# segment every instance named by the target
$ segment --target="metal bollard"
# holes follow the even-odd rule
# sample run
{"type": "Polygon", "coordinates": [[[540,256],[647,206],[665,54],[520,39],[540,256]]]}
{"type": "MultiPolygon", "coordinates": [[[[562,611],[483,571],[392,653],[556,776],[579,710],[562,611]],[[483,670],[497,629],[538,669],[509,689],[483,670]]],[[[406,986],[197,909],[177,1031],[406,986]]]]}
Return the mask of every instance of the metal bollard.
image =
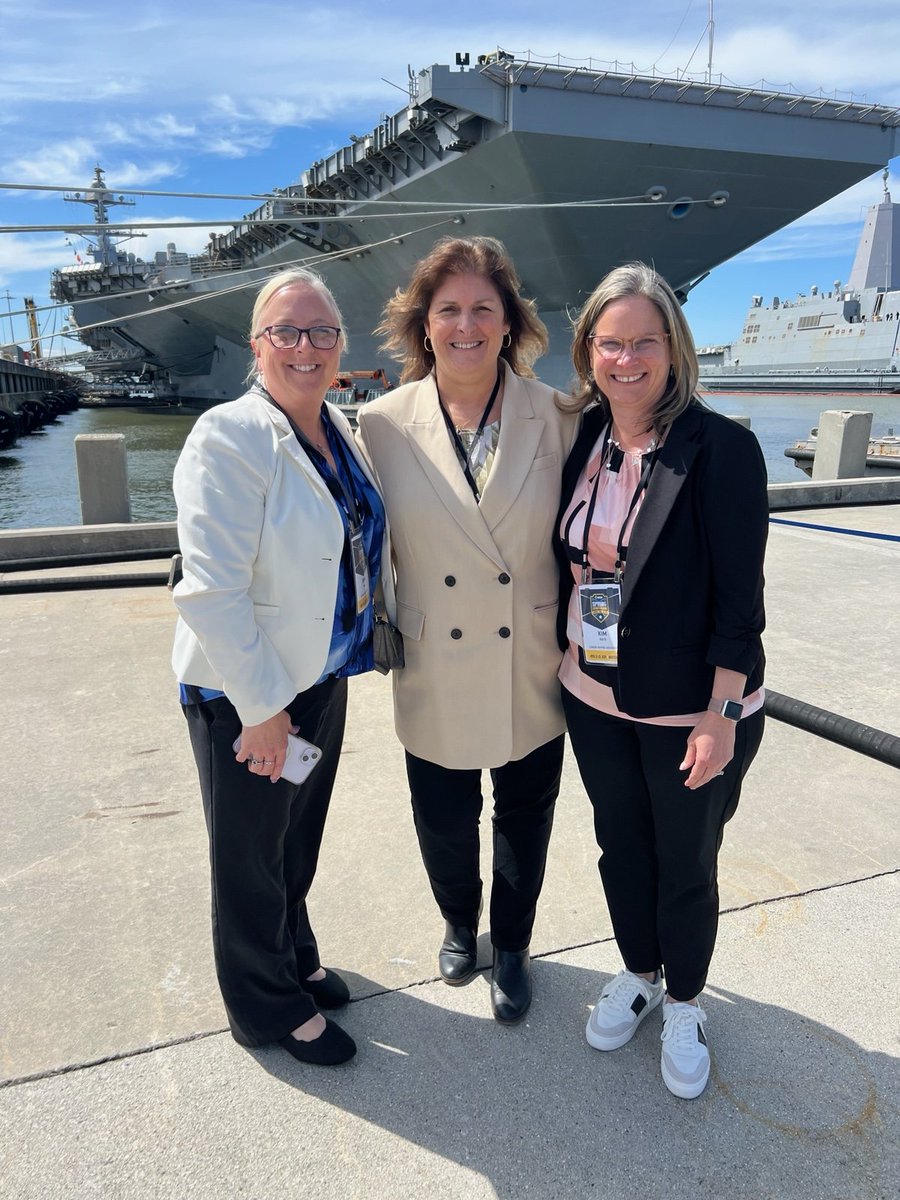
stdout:
{"type": "Polygon", "coordinates": [[[125,440],[123,434],[83,434],[75,436],[75,452],[82,521],[86,525],[113,523],[129,523],[131,519],[125,440]]]}

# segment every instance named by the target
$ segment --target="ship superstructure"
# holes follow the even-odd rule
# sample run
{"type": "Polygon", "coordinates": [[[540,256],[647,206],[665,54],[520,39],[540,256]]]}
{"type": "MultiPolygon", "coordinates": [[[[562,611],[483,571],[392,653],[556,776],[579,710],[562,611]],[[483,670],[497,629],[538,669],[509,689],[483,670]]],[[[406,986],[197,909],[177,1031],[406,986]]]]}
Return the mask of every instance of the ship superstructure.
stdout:
{"type": "Polygon", "coordinates": [[[740,391],[871,392],[900,392],[900,219],[888,189],[888,173],[885,169],[883,200],[869,208],[848,282],[835,281],[831,290],[821,294],[817,287],[788,301],[775,297],[765,306],[761,296],[754,297],[739,340],[731,346],[701,354],[702,383],[712,390],[740,391]]]}
{"type": "Polygon", "coordinates": [[[248,362],[247,327],[254,292],[267,274],[293,262],[315,266],[334,291],[350,334],[352,365],[396,373],[372,334],[385,302],[438,236],[489,234],[504,240],[551,333],[551,353],[538,364],[542,378],[564,387],[570,380],[570,316],[610,266],[635,258],[651,261],[683,295],[718,264],[807,212],[885,164],[900,148],[896,109],[690,81],[522,61],[500,52],[471,69],[434,65],[411,77],[408,103],[365,135],[320,161],[193,257],[178,253],[173,243],[151,263],[122,252],[54,272],[52,295],[72,304],[73,324],[94,352],[89,368],[136,372],[163,397],[203,405],[238,395],[248,362]]]}

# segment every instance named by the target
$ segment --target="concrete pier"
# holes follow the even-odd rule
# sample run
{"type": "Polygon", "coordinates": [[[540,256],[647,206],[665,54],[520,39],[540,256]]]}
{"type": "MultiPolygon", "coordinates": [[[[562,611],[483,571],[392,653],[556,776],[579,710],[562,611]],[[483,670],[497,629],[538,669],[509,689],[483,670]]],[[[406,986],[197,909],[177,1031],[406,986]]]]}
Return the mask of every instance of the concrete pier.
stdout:
{"type": "MultiPolygon", "coordinates": [[[[168,663],[174,611],[164,588],[4,596],[0,696],[6,721],[0,875],[4,966],[0,976],[0,1196],[5,1200],[161,1200],[310,1197],[575,1200],[663,1193],[675,1200],[886,1200],[900,1192],[897,923],[900,894],[899,772],[772,720],[722,848],[720,938],[704,1003],[714,1066],[709,1090],[695,1103],[670,1097],[659,1076],[659,1022],[653,1013],[630,1045],[610,1055],[592,1051],[582,1037],[589,1006],[620,965],[600,890],[588,802],[568,756],[534,942],[535,1003],[522,1026],[500,1029],[490,1017],[487,974],[456,990],[435,979],[440,927],[412,833],[401,751],[392,734],[389,681],[373,674],[352,682],[348,731],[311,908],[326,963],[346,969],[354,1000],[338,1018],[360,1043],[358,1059],[340,1069],[304,1068],[274,1046],[247,1053],[227,1035],[211,963],[206,842],[194,769],[168,663]]],[[[900,650],[900,505],[793,511],[790,525],[772,524],[767,564],[769,684],[773,688],[899,735],[900,650]]],[[[481,963],[489,965],[488,937],[481,933],[481,963]]]]}

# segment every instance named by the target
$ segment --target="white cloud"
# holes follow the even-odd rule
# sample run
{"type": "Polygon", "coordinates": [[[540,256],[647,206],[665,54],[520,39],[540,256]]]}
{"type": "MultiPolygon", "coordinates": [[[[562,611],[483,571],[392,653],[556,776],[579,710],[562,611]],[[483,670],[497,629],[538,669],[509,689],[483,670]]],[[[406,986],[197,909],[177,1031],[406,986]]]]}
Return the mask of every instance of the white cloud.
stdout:
{"type": "Polygon", "coordinates": [[[14,278],[35,271],[45,272],[74,261],[74,251],[63,234],[47,237],[33,237],[5,234],[0,237],[0,283],[5,287],[13,282],[14,278]]]}
{"type": "Polygon", "coordinates": [[[109,166],[107,174],[109,178],[114,180],[116,189],[145,186],[171,177],[177,174],[179,169],[178,164],[170,161],[157,161],[146,163],[142,165],[129,161],[124,161],[117,163],[113,162],[109,166]]]}
{"type": "Polygon", "coordinates": [[[52,142],[27,155],[4,162],[0,168],[7,179],[17,182],[66,185],[80,179],[90,177],[96,157],[96,148],[93,142],[85,138],[76,137],[65,141],[52,142]]]}

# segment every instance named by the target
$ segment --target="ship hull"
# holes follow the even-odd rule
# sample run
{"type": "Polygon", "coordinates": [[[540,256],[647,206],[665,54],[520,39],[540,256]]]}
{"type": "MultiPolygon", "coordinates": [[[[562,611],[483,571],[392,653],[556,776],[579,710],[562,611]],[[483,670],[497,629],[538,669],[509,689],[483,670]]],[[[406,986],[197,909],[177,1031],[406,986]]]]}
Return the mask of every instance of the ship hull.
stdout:
{"type": "Polygon", "coordinates": [[[713,374],[707,371],[701,372],[700,385],[709,392],[786,394],[812,393],[857,395],[900,393],[900,373],[879,371],[843,373],[827,370],[801,372],[737,373],[713,374]]]}

